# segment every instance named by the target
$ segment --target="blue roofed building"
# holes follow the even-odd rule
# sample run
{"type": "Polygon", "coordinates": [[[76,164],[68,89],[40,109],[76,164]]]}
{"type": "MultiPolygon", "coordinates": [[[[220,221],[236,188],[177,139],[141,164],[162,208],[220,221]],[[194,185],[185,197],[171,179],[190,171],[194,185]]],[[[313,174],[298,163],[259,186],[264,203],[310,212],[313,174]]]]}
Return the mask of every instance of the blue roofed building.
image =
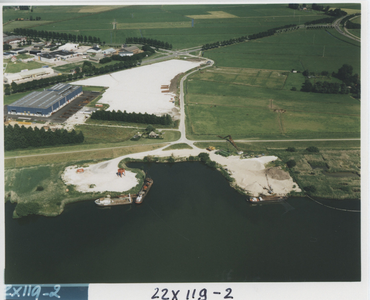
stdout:
{"type": "Polygon", "coordinates": [[[8,114],[25,115],[33,115],[47,117],[67,104],[72,101],[77,97],[82,94],[82,87],[62,83],[60,83],[46,90],[39,92],[35,91],[9,105],[8,106],[8,114]]]}

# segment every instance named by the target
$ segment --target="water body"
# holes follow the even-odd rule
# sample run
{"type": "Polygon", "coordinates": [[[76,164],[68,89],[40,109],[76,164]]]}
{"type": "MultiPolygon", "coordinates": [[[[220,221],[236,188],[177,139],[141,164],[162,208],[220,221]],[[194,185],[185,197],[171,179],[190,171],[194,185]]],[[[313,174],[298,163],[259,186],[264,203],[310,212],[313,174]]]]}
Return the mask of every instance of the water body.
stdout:
{"type": "MultiPolygon", "coordinates": [[[[221,174],[198,162],[170,164],[131,164],[130,167],[143,167],[155,181],[142,205],[120,206],[101,209],[91,201],[68,205],[62,215],[52,218],[33,216],[16,220],[11,218],[14,204],[6,203],[6,262],[5,283],[107,283],[188,282],[279,282],[302,281],[361,281],[360,246],[360,214],[330,209],[305,198],[292,198],[283,203],[269,204],[252,206],[244,197],[231,188],[221,174]]],[[[340,201],[342,207],[359,210],[359,201],[340,201]]],[[[332,206],[337,201],[329,201],[332,206]]]]}

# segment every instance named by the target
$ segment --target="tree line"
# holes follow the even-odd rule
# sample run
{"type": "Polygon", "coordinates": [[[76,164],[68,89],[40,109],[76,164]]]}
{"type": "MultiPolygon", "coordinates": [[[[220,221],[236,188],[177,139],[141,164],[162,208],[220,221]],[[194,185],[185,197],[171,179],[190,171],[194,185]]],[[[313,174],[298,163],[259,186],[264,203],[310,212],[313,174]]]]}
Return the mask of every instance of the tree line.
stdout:
{"type": "Polygon", "coordinates": [[[170,44],[167,42],[165,42],[154,39],[142,37],[127,37],[126,39],[126,43],[142,44],[145,45],[152,46],[157,48],[172,49],[172,44],[170,44]]]}
{"type": "Polygon", "coordinates": [[[4,146],[6,151],[18,149],[22,149],[30,147],[40,147],[82,143],[84,140],[84,136],[81,130],[78,134],[75,130],[69,132],[64,129],[56,129],[55,131],[47,130],[47,131],[43,128],[40,129],[36,127],[33,130],[32,126],[27,128],[22,125],[21,127],[17,124],[15,124],[14,127],[10,125],[4,127],[4,146]]]}
{"type": "MultiPolygon", "coordinates": [[[[341,68],[339,68],[337,74],[336,72],[332,72],[331,76],[340,79],[343,83],[332,83],[325,81],[318,81],[313,84],[309,81],[310,76],[315,76],[315,73],[305,70],[302,74],[307,77],[307,78],[302,86],[301,91],[306,92],[325,93],[342,94],[346,94],[350,92],[355,98],[360,98],[360,94],[361,88],[359,76],[358,74],[353,74],[353,67],[345,63],[341,68]]],[[[322,71],[321,74],[323,76],[328,76],[330,72],[326,71],[322,71]]]]}
{"type": "Polygon", "coordinates": [[[165,125],[172,125],[172,120],[171,116],[167,114],[163,116],[157,116],[153,114],[149,114],[135,113],[136,112],[131,113],[123,112],[119,110],[117,111],[113,110],[113,111],[98,110],[91,114],[91,119],[99,120],[116,121],[126,122],[133,123],[158,124],[165,125]]]}
{"type": "Polygon", "coordinates": [[[298,29],[299,27],[295,24],[289,24],[291,25],[287,25],[270,29],[266,31],[246,36],[243,36],[223,41],[218,41],[213,43],[205,44],[202,47],[202,51],[220,47],[225,46],[231,45],[237,43],[243,42],[247,40],[250,40],[264,37],[273,35],[277,32],[278,32],[289,29],[298,29]]]}
{"type": "MultiPolygon", "coordinates": [[[[15,34],[24,36],[32,38],[41,38],[47,40],[55,40],[68,42],[93,43],[101,43],[101,41],[99,37],[88,36],[84,35],[76,35],[53,31],[48,31],[42,30],[40,31],[32,29],[26,28],[15,28],[14,31],[15,34]]],[[[105,42],[102,43],[105,44],[105,42]]]]}
{"type": "Polygon", "coordinates": [[[305,22],[304,25],[309,25],[325,23],[333,23],[336,18],[330,17],[325,17],[327,18],[323,18],[315,20],[305,22]]]}

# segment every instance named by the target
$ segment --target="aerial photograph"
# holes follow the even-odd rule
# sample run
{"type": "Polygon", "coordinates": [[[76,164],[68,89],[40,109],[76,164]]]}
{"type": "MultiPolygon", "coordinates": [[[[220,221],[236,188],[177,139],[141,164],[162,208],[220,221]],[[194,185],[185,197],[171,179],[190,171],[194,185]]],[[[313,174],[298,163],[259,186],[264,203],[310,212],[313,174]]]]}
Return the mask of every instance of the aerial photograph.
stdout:
{"type": "MultiPolygon", "coordinates": [[[[216,4],[70,5],[2,5],[3,43],[4,188],[5,284],[160,283],[361,283],[367,271],[363,269],[363,219],[361,153],[361,2],[342,3],[216,4]]],[[[233,299],[232,294],[212,295],[177,295],[178,299],[233,299]]],[[[159,290],[151,298],[169,299],[159,290]]]]}

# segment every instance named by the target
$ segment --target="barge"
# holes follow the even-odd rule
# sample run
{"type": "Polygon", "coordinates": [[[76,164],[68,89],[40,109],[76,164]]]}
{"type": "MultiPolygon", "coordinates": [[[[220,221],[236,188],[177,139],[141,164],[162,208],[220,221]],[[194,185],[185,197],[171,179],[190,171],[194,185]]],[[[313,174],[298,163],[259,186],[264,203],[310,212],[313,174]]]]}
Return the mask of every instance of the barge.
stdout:
{"type": "Polygon", "coordinates": [[[111,206],[118,205],[131,204],[133,201],[133,197],[136,195],[132,195],[131,194],[127,195],[121,195],[116,198],[111,198],[109,194],[107,197],[100,198],[95,200],[95,204],[96,204],[99,206],[111,206]]]}
{"type": "Polygon", "coordinates": [[[248,201],[252,203],[261,203],[278,202],[283,201],[287,198],[286,196],[272,195],[260,195],[256,197],[253,196],[249,197],[248,201]]]}
{"type": "Polygon", "coordinates": [[[151,178],[147,178],[144,180],[144,184],[143,186],[137,195],[135,202],[137,204],[141,204],[144,198],[148,193],[153,183],[153,180],[151,178]]]}

